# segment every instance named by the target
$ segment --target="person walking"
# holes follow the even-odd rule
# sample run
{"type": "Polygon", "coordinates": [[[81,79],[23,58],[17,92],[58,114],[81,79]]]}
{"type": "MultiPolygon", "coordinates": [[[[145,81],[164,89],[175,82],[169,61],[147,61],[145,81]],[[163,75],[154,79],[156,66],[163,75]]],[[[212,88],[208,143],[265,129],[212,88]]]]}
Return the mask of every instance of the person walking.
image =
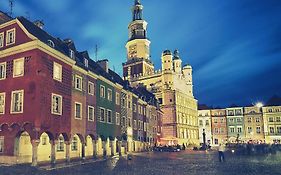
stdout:
{"type": "Polygon", "coordinates": [[[223,144],[219,144],[219,151],[218,149],[219,157],[219,161],[221,162],[225,162],[225,155],[224,157],[225,145],[223,144]]]}

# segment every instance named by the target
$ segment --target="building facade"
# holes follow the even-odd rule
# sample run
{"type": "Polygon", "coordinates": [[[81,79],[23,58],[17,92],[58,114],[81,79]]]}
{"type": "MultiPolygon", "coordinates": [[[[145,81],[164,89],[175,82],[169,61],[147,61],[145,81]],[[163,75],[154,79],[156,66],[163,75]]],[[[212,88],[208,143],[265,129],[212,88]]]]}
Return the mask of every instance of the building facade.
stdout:
{"type": "Polygon", "coordinates": [[[262,112],[262,108],[254,106],[252,107],[245,107],[244,110],[244,118],[245,132],[245,136],[246,142],[253,142],[255,143],[264,142],[265,137],[264,136],[264,124],[262,112]]]}
{"type": "Polygon", "coordinates": [[[140,85],[145,86],[150,92],[154,93],[160,103],[160,107],[163,113],[162,128],[162,137],[160,140],[159,144],[167,144],[171,145],[176,144],[187,144],[185,145],[194,144],[199,144],[198,118],[197,111],[197,101],[193,95],[192,68],[190,65],[182,66],[182,62],[177,49],[173,54],[171,51],[167,50],[162,53],[162,71],[155,71],[153,64],[150,59],[150,42],[147,36],[147,22],[144,20],[142,15],[143,7],[140,2],[136,0],[132,10],[133,18],[128,27],[129,31],[129,39],[126,45],[127,53],[127,61],[123,65],[123,76],[129,81],[132,86],[137,87],[140,85]]]}
{"type": "MultiPolygon", "coordinates": [[[[150,125],[144,112],[136,114],[139,124],[137,128],[141,131],[137,133],[132,132],[132,107],[126,111],[121,106],[127,102],[122,99],[128,97],[123,94],[129,94],[128,107],[135,101],[142,111],[147,107],[156,109],[152,115],[158,115],[159,110],[156,98],[153,94],[142,94],[138,89],[130,87],[120,76],[108,68],[108,62],[104,60],[96,62],[91,59],[86,51],[80,53],[76,48],[74,43],[71,39],[61,40],[46,33],[41,25],[36,25],[23,17],[13,19],[6,16],[5,21],[0,21],[0,163],[32,163],[35,167],[38,162],[48,162],[55,163],[59,160],[69,161],[73,159],[97,156],[107,156],[125,153],[130,149],[132,150],[134,139],[140,142],[138,150],[143,150],[150,140],[144,130],[145,126],[150,125]]],[[[154,141],[157,135],[152,135],[154,141]]],[[[2,20],[4,14],[0,12],[2,20]]]]}
{"type": "Polygon", "coordinates": [[[198,110],[198,114],[199,130],[199,136],[200,144],[202,145],[204,142],[203,133],[205,133],[205,142],[206,144],[212,146],[213,144],[212,138],[213,139],[212,133],[212,129],[211,110],[198,110]]]}
{"type": "Polygon", "coordinates": [[[227,127],[228,129],[228,140],[230,143],[234,143],[238,141],[242,143],[245,139],[244,119],[243,116],[243,108],[241,107],[234,107],[232,108],[226,108],[227,127]]]}
{"type": "Polygon", "coordinates": [[[264,131],[265,139],[266,143],[279,143],[280,145],[281,137],[281,106],[267,106],[262,108],[263,117],[264,127],[264,131]]]}
{"type": "Polygon", "coordinates": [[[215,146],[219,146],[219,144],[223,144],[227,142],[228,142],[228,130],[227,125],[226,110],[224,109],[212,109],[211,112],[211,116],[212,134],[212,145],[215,146]]]}

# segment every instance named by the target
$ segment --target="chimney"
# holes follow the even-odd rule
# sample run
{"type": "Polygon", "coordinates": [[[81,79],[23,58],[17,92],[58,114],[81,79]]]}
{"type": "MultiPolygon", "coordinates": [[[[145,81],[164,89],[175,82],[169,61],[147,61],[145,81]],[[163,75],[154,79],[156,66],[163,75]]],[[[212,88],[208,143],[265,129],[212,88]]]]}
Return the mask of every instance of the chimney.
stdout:
{"type": "Polygon", "coordinates": [[[41,29],[43,29],[44,25],[43,21],[41,20],[38,20],[34,21],[34,24],[41,29]]]}
{"type": "Polygon", "coordinates": [[[106,60],[108,59],[100,60],[96,62],[100,65],[98,66],[101,66],[103,70],[105,70],[108,74],[109,65],[108,64],[108,60],[106,60]]]}

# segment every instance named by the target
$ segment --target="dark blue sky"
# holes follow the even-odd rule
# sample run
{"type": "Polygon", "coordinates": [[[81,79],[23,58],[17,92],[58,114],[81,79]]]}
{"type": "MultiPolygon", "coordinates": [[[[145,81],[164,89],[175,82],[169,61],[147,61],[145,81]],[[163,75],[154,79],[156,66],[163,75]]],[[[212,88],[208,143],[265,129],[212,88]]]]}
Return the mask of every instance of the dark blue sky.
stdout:
{"type": "MultiPolygon", "coordinates": [[[[161,52],[166,49],[179,49],[183,62],[191,64],[194,70],[194,86],[195,96],[202,104],[226,106],[233,104],[244,105],[261,101],[265,101],[274,94],[281,95],[281,0],[275,0],[186,0],[142,0],[144,7],[144,16],[148,23],[148,35],[152,42],[151,49],[152,59],[157,69],[161,67],[160,62],[161,52]]],[[[110,59],[110,66],[115,68],[118,73],[122,75],[122,64],[126,58],[125,44],[128,38],[127,26],[131,19],[130,9],[134,0],[84,0],[80,1],[74,0],[15,0],[14,16],[29,16],[30,20],[42,19],[45,24],[45,30],[52,35],[62,38],[72,38],[79,50],[88,50],[94,58],[95,45],[99,44],[99,57],[110,59]]],[[[0,0],[0,10],[8,11],[8,0],[0,0]]]]}

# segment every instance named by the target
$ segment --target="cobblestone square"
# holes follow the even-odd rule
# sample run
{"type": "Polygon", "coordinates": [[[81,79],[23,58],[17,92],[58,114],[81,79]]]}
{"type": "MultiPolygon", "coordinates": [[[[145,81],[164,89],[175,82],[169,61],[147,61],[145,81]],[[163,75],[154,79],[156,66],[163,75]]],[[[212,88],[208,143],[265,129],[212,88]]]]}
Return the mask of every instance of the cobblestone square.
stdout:
{"type": "Polygon", "coordinates": [[[209,175],[245,175],[272,174],[280,174],[281,164],[281,156],[280,152],[275,155],[251,156],[239,156],[228,153],[226,156],[226,162],[222,163],[218,162],[217,152],[185,151],[177,153],[168,153],[156,152],[135,154],[132,156],[132,160],[127,160],[126,157],[108,159],[108,160],[65,168],[48,171],[41,168],[33,168],[28,165],[8,166],[0,166],[0,175],[30,175],[34,174],[43,175],[60,175],[64,174],[71,175],[126,175],[194,175],[200,174],[209,175]]]}

